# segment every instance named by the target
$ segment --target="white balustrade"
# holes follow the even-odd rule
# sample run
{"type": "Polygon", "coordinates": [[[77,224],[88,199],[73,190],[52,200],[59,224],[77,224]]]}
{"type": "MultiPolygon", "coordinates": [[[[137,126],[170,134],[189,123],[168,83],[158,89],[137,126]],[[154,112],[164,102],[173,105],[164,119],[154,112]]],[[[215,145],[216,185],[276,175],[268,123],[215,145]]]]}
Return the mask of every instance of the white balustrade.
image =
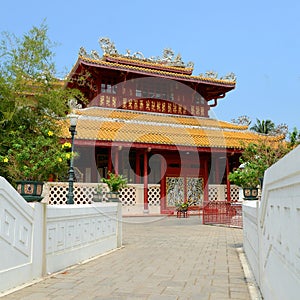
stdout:
{"type": "Polygon", "coordinates": [[[257,201],[245,202],[243,206],[244,222],[244,249],[251,268],[262,293],[263,298],[267,300],[291,299],[299,299],[300,291],[300,180],[300,167],[298,163],[300,160],[300,148],[297,147],[265,172],[261,202],[257,201]]]}
{"type": "Polygon", "coordinates": [[[117,203],[101,203],[65,205],[49,205],[45,203],[27,203],[4,178],[0,176],[0,247],[1,251],[0,270],[0,293],[19,286],[40,278],[46,274],[55,272],[93,257],[120,247],[122,243],[122,224],[121,205],[117,203]]]}

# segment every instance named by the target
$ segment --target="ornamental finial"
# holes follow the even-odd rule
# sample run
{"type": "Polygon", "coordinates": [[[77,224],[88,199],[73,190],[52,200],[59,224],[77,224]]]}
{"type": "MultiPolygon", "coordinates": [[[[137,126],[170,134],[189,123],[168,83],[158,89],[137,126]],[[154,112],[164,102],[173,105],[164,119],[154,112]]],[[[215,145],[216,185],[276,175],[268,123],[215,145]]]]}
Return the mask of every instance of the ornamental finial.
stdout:
{"type": "Polygon", "coordinates": [[[104,55],[106,54],[113,55],[117,55],[118,53],[118,52],[113,42],[111,42],[109,38],[106,38],[104,37],[99,39],[100,46],[103,51],[104,55]]]}
{"type": "Polygon", "coordinates": [[[82,107],[82,106],[80,103],[79,105],[76,99],[73,98],[68,101],[68,105],[71,111],[75,110],[76,109],[81,109],[82,107]]]}

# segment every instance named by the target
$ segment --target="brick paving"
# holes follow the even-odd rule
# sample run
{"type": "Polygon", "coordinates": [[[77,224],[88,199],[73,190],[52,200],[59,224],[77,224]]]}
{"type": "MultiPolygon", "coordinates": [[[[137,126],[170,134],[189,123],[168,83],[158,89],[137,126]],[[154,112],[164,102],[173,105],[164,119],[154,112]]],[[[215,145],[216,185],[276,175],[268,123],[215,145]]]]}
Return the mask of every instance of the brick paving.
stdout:
{"type": "Polygon", "coordinates": [[[251,299],[237,249],[242,247],[242,229],[202,225],[199,216],[192,216],[186,219],[173,217],[139,217],[123,218],[123,243],[124,247],[109,254],[52,275],[39,282],[5,296],[0,299],[21,299],[40,300],[53,299],[57,300],[80,299],[108,300],[129,299],[162,300],[166,299],[179,300],[202,300],[251,299]]]}

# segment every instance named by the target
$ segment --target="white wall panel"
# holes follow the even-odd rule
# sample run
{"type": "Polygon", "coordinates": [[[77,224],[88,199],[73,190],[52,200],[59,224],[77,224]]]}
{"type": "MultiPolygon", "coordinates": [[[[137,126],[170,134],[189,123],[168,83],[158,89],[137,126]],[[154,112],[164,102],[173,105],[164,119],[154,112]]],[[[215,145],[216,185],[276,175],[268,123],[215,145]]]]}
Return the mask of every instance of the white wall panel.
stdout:
{"type": "Polygon", "coordinates": [[[299,146],[267,170],[265,174],[263,191],[260,206],[256,214],[257,222],[257,232],[254,231],[250,219],[254,217],[248,212],[252,209],[244,205],[244,213],[246,218],[249,217],[244,224],[244,244],[247,257],[252,269],[255,274],[260,273],[256,276],[264,299],[269,300],[285,299],[294,300],[299,299],[300,291],[300,167],[299,163],[300,159],[300,148],[299,146]],[[258,242],[258,251],[256,252],[258,242]],[[254,254],[258,253],[258,257],[254,254]]]}
{"type": "Polygon", "coordinates": [[[56,272],[70,266],[117,248],[122,245],[121,204],[117,203],[100,203],[80,205],[48,205],[44,203],[27,203],[4,178],[0,177],[0,249],[1,253],[0,266],[0,292],[6,291],[39,278],[48,273],[56,272]]]}

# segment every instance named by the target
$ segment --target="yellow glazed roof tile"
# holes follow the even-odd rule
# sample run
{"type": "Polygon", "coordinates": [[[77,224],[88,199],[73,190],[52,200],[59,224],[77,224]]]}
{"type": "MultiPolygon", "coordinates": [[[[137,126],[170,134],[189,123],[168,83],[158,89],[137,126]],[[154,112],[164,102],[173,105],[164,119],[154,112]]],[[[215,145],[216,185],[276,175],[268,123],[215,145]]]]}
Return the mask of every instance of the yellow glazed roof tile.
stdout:
{"type": "MultiPolygon", "coordinates": [[[[90,140],[108,142],[145,143],[145,144],[168,145],[200,147],[210,147],[235,148],[242,149],[243,147],[242,142],[246,145],[251,142],[255,142],[259,140],[266,140],[270,142],[277,142],[281,140],[282,136],[266,136],[247,130],[247,127],[207,118],[146,113],[134,111],[117,110],[101,108],[86,108],[75,112],[80,116],[76,130],[77,132],[76,139],[83,140],[90,140]]],[[[64,122],[63,129],[63,137],[69,138],[68,124],[64,122]]]]}

